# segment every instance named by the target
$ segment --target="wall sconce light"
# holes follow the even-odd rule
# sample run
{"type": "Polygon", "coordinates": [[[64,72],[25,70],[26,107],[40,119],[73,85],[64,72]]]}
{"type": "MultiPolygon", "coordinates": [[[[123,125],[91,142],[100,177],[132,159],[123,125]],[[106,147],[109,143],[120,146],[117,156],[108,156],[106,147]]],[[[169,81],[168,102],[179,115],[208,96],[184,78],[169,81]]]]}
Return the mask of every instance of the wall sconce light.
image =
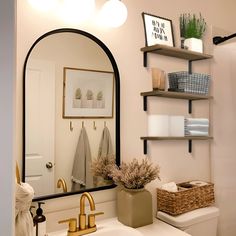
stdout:
{"type": "Polygon", "coordinates": [[[28,1],[33,8],[38,9],[42,11],[46,11],[50,10],[56,6],[57,2],[57,0],[28,0],[28,1]]]}
{"type": "MultiPolygon", "coordinates": [[[[62,18],[66,21],[73,23],[79,23],[86,20],[90,18],[94,12],[95,8],[95,0],[38,0],[27,0],[33,7],[38,9],[42,11],[46,11],[51,10],[54,8],[62,18]]],[[[127,9],[124,3],[119,0],[107,0],[103,6],[100,13],[99,12],[100,22],[104,25],[110,27],[118,27],[122,25],[126,21],[127,17],[127,9]]]]}
{"type": "Polygon", "coordinates": [[[100,19],[101,23],[107,26],[116,28],[124,24],[127,18],[128,13],[125,4],[123,3],[119,0],[108,0],[103,6],[100,13],[100,19]]]}

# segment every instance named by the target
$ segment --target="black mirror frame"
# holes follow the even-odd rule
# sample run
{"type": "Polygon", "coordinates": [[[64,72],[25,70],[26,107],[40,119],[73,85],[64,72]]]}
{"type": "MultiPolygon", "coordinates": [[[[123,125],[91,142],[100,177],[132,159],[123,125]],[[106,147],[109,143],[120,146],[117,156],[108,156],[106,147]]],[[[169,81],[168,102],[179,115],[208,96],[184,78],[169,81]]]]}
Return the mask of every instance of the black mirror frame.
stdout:
{"type": "MultiPolygon", "coordinates": [[[[115,60],[111,52],[104,43],[93,35],[87,32],[81,30],[70,28],[59,28],[61,29],[56,29],[48,32],[38,38],[33,44],[28,52],[24,63],[23,72],[23,116],[22,114],[23,122],[22,127],[23,141],[22,146],[23,144],[22,157],[22,181],[25,182],[25,126],[26,128],[25,119],[25,99],[26,101],[25,95],[26,69],[27,63],[31,52],[38,43],[44,38],[53,34],[62,33],[66,33],[66,32],[79,34],[84,36],[92,40],[98,44],[104,51],[110,60],[114,71],[115,81],[115,99],[116,104],[115,108],[116,112],[115,124],[116,134],[116,139],[115,143],[116,147],[116,164],[120,166],[120,77],[118,68],[115,60]]],[[[112,185],[99,187],[84,190],[74,191],[76,192],[60,193],[47,195],[33,198],[33,201],[38,201],[45,200],[62,197],[78,194],[85,192],[85,191],[90,192],[102,190],[109,189],[116,187],[113,183],[112,185]]]]}

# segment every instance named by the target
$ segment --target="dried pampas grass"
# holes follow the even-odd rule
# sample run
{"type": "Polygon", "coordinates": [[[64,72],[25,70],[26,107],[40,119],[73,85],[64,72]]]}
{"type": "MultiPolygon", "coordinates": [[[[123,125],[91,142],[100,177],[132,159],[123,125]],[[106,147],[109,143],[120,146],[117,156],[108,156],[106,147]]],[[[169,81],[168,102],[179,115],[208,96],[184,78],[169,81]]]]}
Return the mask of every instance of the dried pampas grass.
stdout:
{"type": "Polygon", "coordinates": [[[160,171],[160,169],[158,165],[154,166],[153,165],[147,158],[143,159],[139,165],[139,161],[135,158],[132,162],[128,163],[128,164],[123,162],[120,166],[121,167],[113,166],[113,167],[110,175],[115,183],[119,185],[120,184],[129,189],[138,189],[142,188],[147,184],[157,178],[160,179],[159,175],[160,171]]]}

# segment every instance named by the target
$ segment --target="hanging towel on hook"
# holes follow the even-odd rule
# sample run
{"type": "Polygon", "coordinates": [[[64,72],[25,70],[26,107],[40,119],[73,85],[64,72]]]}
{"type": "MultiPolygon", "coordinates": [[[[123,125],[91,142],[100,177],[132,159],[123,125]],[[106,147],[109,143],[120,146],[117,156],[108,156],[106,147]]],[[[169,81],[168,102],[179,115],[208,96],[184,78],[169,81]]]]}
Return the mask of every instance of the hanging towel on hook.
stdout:
{"type": "Polygon", "coordinates": [[[72,176],[71,178],[73,183],[75,183],[79,184],[83,186],[92,186],[93,180],[91,170],[91,152],[88,138],[87,133],[85,127],[82,127],[79,138],[74,158],[74,162],[72,172],[72,176]]]}
{"type": "Polygon", "coordinates": [[[32,187],[28,184],[26,183],[22,183],[20,184],[16,183],[16,191],[15,196],[16,200],[15,207],[15,235],[18,236],[33,236],[33,222],[32,217],[29,210],[34,196],[34,191],[32,187]]]}
{"type": "Polygon", "coordinates": [[[100,157],[111,156],[115,153],[113,153],[113,148],[112,143],[111,136],[108,128],[105,126],[103,130],[102,135],[100,142],[98,154],[98,158],[100,157]]]}

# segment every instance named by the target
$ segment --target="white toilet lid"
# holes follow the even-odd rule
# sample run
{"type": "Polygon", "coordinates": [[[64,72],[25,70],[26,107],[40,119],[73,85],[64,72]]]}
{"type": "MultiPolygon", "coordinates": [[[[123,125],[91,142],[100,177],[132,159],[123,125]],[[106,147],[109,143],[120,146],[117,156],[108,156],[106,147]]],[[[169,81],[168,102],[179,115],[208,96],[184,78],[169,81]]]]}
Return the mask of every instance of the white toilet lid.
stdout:
{"type": "Polygon", "coordinates": [[[157,213],[157,218],[165,222],[178,228],[187,227],[200,222],[220,216],[219,215],[219,209],[215,207],[211,206],[212,207],[207,207],[198,209],[182,214],[178,216],[172,216],[166,213],[159,211],[157,213]]]}

